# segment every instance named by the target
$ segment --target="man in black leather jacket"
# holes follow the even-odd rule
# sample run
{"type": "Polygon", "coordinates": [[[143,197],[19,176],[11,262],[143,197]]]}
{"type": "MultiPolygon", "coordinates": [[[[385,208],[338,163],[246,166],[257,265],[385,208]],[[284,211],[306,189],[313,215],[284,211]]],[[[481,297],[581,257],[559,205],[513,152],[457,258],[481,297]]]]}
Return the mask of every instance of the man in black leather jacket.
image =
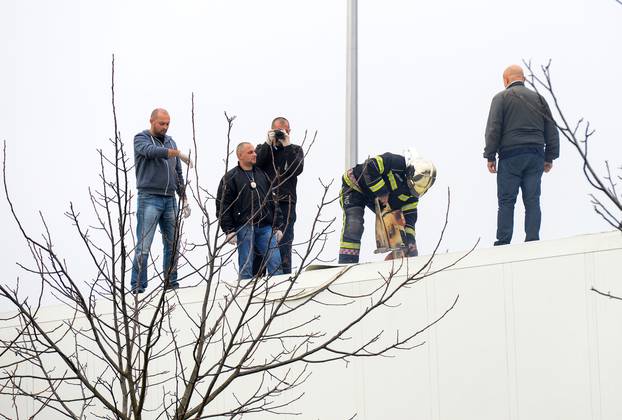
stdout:
{"type": "Polygon", "coordinates": [[[255,147],[249,142],[241,142],[235,150],[239,161],[237,166],[226,173],[220,183],[217,194],[216,209],[222,230],[227,234],[227,241],[237,246],[240,279],[253,278],[253,255],[257,254],[262,257],[261,266],[266,268],[268,275],[281,274],[281,260],[277,245],[282,236],[282,219],[270,181],[265,173],[255,165],[256,161],[255,147]]]}

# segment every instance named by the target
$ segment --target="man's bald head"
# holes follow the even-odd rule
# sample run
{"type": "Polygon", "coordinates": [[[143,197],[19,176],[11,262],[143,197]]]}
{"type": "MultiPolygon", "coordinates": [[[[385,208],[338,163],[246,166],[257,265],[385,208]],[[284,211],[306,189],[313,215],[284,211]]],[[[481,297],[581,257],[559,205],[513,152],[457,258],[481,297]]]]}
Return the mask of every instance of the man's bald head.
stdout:
{"type": "Polygon", "coordinates": [[[150,117],[150,120],[154,120],[155,119],[161,114],[168,116],[169,115],[166,109],[161,108],[157,108],[153,110],[150,117]]]}
{"type": "Polygon", "coordinates": [[[520,66],[516,65],[511,65],[507,67],[503,73],[503,78],[504,86],[507,87],[512,83],[516,81],[524,81],[525,79],[523,70],[520,66]]]}
{"type": "Polygon", "coordinates": [[[245,170],[251,170],[256,163],[256,155],[255,148],[252,143],[246,142],[240,142],[236,148],[236,155],[237,155],[240,167],[245,170]]]}
{"type": "Polygon", "coordinates": [[[150,120],[151,129],[150,130],[151,134],[157,137],[163,137],[166,133],[168,129],[170,122],[170,117],[168,113],[165,109],[161,108],[157,108],[152,111],[151,115],[150,120]]]}
{"type": "Polygon", "coordinates": [[[245,148],[246,149],[254,146],[249,142],[243,141],[238,144],[236,148],[236,155],[238,158],[245,152],[245,148]]]}

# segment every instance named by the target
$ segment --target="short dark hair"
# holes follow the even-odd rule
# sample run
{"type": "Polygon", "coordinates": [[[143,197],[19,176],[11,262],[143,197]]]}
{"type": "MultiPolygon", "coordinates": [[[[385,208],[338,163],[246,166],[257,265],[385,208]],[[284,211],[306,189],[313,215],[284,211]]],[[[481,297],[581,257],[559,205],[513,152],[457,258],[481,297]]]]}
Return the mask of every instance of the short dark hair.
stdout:
{"type": "Polygon", "coordinates": [[[271,124],[271,128],[273,129],[275,128],[275,124],[279,122],[282,123],[286,123],[289,127],[289,122],[286,118],[282,117],[278,117],[274,118],[271,124]]]}

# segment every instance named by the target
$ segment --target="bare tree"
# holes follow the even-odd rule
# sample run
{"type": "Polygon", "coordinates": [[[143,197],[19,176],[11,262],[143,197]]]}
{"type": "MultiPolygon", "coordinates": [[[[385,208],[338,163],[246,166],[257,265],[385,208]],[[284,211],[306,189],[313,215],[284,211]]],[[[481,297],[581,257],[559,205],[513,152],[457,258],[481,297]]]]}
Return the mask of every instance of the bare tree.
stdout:
{"type": "Polygon", "coordinates": [[[617,166],[614,170],[607,159],[604,163],[604,175],[599,174],[588,154],[590,143],[595,132],[591,127],[589,122],[581,118],[575,122],[569,120],[566,116],[559,101],[557,93],[553,86],[551,74],[551,60],[545,65],[540,66],[539,72],[535,71],[531,63],[526,61],[524,63],[528,71],[527,81],[538,93],[544,93],[550,97],[557,113],[557,118],[554,119],[555,124],[563,136],[573,147],[579,155],[582,161],[582,167],[585,177],[595,192],[590,194],[591,201],[594,207],[595,212],[601,216],[610,226],[622,231],[622,192],[617,184],[622,180],[622,166],[617,166]]]}
{"type": "MultiPolygon", "coordinates": [[[[614,172],[608,159],[604,161],[605,171],[604,175],[600,175],[591,161],[588,153],[591,139],[595,132],[591,127],[589,122],[581,118],[575,122],[570,122],[563,110],[552,82],[551,71],[551,60],[545,65],[540,66],[540,72],[535,71],[531,63],[526,61],[524,63],[528,71],[527,78],[528,83],[538,92],[544,91],[551,98],[558,117],[553,121],[561,133],[573,147],[581,158],[584,176],[595,192],[590,194],[591,201],[595,212],[603,218],[609,225],[622,232],[622,193],[618,188],[618,184],[622,179],[622,166],[618,166],[614,172]]],[[[591,290],[600,295],[621,301],[621,298],[608,292],[604,292],[592,286],[591,290]]]]}
{"type": "MultiPolygon", "coordinates": [[[[622,232],[622,192],[617,184],[622,180],[622,164],[614,164],[615,170],[608,160],[604,161],[604,174],[599,174],[589,156],[589,146],[595,131],[591,127],[589,122],[581,118],[574,122],[569,120],[564,113],[557,94],[552,82],[551,67],[551,60],[545,65],[541,65],[538,72],[529,61],[523,61],[528,70],[527,81],[538,93],[543,92],[551,98],[558,116],[554,121],[558,129],[573,147],[581,158],[583,172],[589,184],[595,191],[590,196],[595,212],[603,218],[609,225],[622,232]]],[[[592,286],[591,290],[602,296],[621,301],[622,297],[614,295],[609,292],[604,292],[592,286]]],[[[621,0],[614,0],[621,5],[621,0]]]]}
{"type": "MultiPolygon", "coordinates": [[[[373,313],[391,309],[405,290],[446,267],[431,268],[443,231],[434,253],[415,264],[406,259],[393,262],[390,270],[368,290],[356,296],[343,294],[337,281],[354,266],[344,266],[318,287],[304,288],[297,281],[304,268],[318,260],[331,232],[335,218],[326,218],[330,184],[323,184],[323,194],[306,240],[299,246],[300,266],[291,276],[262,277],[246,281],[223,281],[222,269],[232,263],[233,249],[227,246],[212,211],[214,196],[200,185],[198,159],[187,190],[202,212],[202,240],[192,243],[181,242],[184,224],[178,214],[175,235],[181,268],[185,271],[184,284],[192,288],[194,304],[182,304],[179,291],[167,292],[165,287],[151,287],[151,292],[141,296],[129,294],[128,278],[135,241],[132,237],[132,193],[128,181],[131,165],[117,125],[114,91],[114,56],[111,88],[115,135],[109,142],[110,152],[99,151],[100,187],[88,191],[96,224],[87,227],[72,202],[66,214],[77,233],[78,244],[88,252],[93,278],[75,278],[69,263],[58,254],[44,217],[42,240],[30,234],[13,207],[6,170],[7,148],[4,144],[3,172],[4,188],[9,207],[32,256],[32,265],[20,265],[26,273],[39,279],[39,290],[35,298],[23,294],[18,286],[0,285],[0,298],[15,310],[4,322],[14,326],[0,337],[0,397],[12,403],[12,411],[1,416],[13,419],[43,414],[73,418],[139,419],[148,418],[195,419],[217,417],[237,418],[246,413],[282,413],[303,394],[302,389],[313,364],[383,355],[420,346],[417,338],[447,315],[457,302],[458,297],[431,323],[406,331],[383,331],[368,322],[373,313]],[[339,325],[322,322],[321,312],[341,309],[353,302],[364,302],[348,321],[339,325]],[[44,296],[58,304],[54,320],[45,314],[44,296]],[[356,331],[365,330],[365,340],[357,344],[348,338],[356,331]]],[[[150,259],[151,285],[167,286],[170,273],[159,271],[157,258],[150,259]]],[[[228,126],[226,160],[228,166],[234,117],[226,115],[228,126]]],[[[191,114],[194,128],[194,97],[191,114]]],[[[193,133],[195,158],[198,151],[193,133]]]]}

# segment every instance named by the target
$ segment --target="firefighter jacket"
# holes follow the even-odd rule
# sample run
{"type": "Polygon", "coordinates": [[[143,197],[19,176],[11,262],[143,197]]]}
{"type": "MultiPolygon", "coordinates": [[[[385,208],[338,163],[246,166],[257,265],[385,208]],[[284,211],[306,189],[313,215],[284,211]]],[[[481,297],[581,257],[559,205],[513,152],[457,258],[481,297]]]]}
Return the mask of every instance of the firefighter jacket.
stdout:
{"type": "Polygon", "coordinates": [[[388,194],[390,207],[395,210],[401,209],[405,217],[407,225],[405,232],[414,236],[414,227],[417,217],[418,198],[412,194],[406,180],[406,165],[404,156],[387,152],[369,159],[348,171],[344,175],[344,181],[350,188],[361,193],[366,196],[368,202],[373,203],[374,198],[388,194]]]}

